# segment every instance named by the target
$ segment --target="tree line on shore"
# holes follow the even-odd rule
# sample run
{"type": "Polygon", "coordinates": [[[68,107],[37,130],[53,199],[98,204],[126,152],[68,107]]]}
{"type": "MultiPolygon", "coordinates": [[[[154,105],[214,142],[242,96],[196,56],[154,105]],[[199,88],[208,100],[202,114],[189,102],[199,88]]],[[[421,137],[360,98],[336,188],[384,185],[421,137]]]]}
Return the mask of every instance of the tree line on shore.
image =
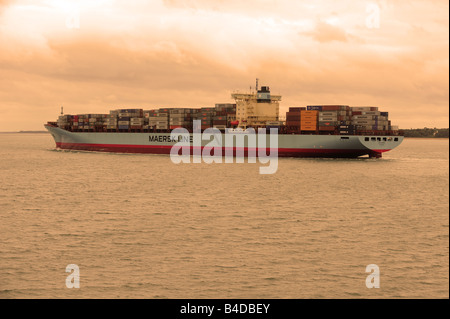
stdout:
{"type": "Polygon", "coordinates": [[[426,128],[416,129],[403,129],[401,130],[403,134],[406,137],[416,137],[435,138],[449,138],[449,128],[444,128],[440,129],[436,128],[428,128],[424,127],[426,128]]]}

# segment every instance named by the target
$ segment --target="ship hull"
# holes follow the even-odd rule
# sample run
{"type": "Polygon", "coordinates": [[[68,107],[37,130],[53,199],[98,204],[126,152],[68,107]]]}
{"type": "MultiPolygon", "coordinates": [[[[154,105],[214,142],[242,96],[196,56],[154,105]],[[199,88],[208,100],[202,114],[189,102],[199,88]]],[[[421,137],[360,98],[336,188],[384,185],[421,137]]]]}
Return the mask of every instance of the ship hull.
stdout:
{"type": "MultiPolygon", "coordinates": [[[[385,136],[335,135],[297,135],[279,134],[278,139],[278,157],[316,157],[339,158],[354,158],[362,156],[379,157],[384,153],[398,146],[403,140],[403,136],[385,136]]],[[[46,125],[47,130],[52,134],[57,148],[69,150],[127,153],[169,154],[176,142],[170,140],[170,133],[142,133],[70,132],[59,128],[46,125]]],[[[242,155],[247,156],[256,150],[248,147],[245,140],[243,147],[232,146],[233,156],[242,155]]],[[[202,151],[209,141],[203,141],[201,147],[202,151]]],[[[195,146],[190,145],[190,154],[194,153],[195,146]]],[[[222,148],[222,154],[231,149],[222,148]]],[[[270,145],[269,140],[269,134],[267,134],[267,141],[266,145],[270,145]]]]}

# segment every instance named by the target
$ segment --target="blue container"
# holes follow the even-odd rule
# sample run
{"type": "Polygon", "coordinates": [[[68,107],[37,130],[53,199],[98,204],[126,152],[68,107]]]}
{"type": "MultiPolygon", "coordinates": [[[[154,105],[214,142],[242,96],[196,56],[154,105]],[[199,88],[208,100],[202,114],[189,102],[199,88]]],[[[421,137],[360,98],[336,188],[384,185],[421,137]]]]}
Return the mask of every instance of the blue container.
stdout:
{"type": "Polygon", "coordinates": [[[388,112],[380,112],[380,115],[383,116],[388,117],[388,112]]]}
{"type": "Polygon", "coordinates": [[[118,121],[130,121],[131,117],[120,117],[119,116],[118,121]]]}
{"type": "Polygon", "coordinates": [[[316,105],[314,106],[307,106],[307,110],[315,110],[322,111],[322,106],[320,105],[316,105]]]}
{"type": "Polygon", "coordinates": [[[121,129],[128,130],[129,129],[129,125],[119,125],[118,128],[121,129]]]}

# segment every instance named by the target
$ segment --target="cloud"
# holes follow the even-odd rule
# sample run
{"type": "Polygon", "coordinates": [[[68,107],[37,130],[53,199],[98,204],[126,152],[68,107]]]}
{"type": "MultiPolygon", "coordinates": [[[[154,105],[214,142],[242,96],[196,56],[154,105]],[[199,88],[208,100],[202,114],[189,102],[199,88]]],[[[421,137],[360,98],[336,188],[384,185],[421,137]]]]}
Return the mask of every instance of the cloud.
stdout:
{"type": "Polygon", "coordinates": [[[67,12],[60,2],[47,2],[41,6],[31,2],[10,3],[0,22],[0,74],[0,130],[19,129],[39,129],[42,123],[56,116],[61,105],[69,112],[106,112],[112,107],[209,106],[217,102],[230,102],[230,92],[236,89],[246,90],[259,77],[261,85],[269,85],[274,93],[283,94],[282,111],[291,106],[321,104],[377,105],[391,113],[395,123],[406,126],[444,126],[448,121],[448,18],[440,3],[417,2],[413,5],[394,2],[382,8],[380,29],[369,29],[365,26],[366,6],[345,1],[337,3],[324,1],[311,3],[286,1],[273,2],[211,1],[206,0],[151,2],[136,0],[129,5],[104,0],[80,2],[80,29],[68,29],[65,23],[67,12]],[[435,21],[447,21],[447,25],[435,21]]]}
{"type": "Polygon", "coordinates": [[[300,32],[301,36],[302,35],[310,36],[318,42],[325,43],[334,41],[341,42],[347,42],[350,40],[351,36],[348,35],[346,31],[338,27],[332,25],[325,22],[319,21],[316,26],[314,30],[309,32],[300,32]]]}

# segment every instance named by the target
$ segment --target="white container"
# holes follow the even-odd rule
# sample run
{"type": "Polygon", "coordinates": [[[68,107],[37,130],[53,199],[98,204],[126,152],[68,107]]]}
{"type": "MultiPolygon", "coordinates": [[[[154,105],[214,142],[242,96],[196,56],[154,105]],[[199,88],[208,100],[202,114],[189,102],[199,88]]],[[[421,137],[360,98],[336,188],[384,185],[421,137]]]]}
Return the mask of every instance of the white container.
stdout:
{"type": "Polygon", "coordinates": [[[139,125],[144,123],[144,118],[131,118],[130,121],[131,125],[139,125]]]}
{"type": "Polygon", "coordinates": [[[381,112],[377,111],[363,111],[362,114],[365,115],[375,115],[379,116],[381,112]]]}
{"type": "Polygon", "coordinates": [[[371,115],[355,115],[351,118],[354,120],[374,120],[375,118],[375,116],[371,115]]]}
{"type": "Polygon", "coordinates": [[[338,115],[338,111],[319,111],[319,116],[336,116],[338,115]]]}

